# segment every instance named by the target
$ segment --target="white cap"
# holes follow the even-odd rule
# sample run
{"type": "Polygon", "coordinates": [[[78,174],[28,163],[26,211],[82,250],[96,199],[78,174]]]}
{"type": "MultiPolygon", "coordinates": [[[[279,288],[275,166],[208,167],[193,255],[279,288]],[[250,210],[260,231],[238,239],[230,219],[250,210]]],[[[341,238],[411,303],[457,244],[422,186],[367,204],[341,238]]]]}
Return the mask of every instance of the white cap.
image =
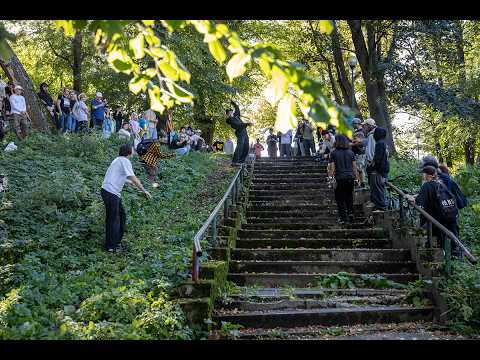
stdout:
{"type": "Polygon", "coordinates": [[[100,92],[96,92],[96,97],[102,97],[102,93],[100,92]]]}
{"type": "Polygon", "coordinates": [[[23,87],[19,85],[15,85],[14,89],[15,87],[15,89],[19,89],[23,90],[23,87]]]}
{"type": "Polygon", "coordinates": [[[370,118],[369,118],[365,120],[363,124],[366,125],[372,126],[376,126],[376,123],[374,119],[370,118]]]}

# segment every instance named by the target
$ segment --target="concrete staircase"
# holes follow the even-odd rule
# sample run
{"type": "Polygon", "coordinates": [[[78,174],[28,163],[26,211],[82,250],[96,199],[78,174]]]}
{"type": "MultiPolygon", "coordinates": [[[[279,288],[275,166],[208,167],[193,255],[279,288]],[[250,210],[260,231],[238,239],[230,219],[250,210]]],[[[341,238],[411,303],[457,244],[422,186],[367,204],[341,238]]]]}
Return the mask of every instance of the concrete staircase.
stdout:
{"type": "Polygon", "coordinates": [[[219,323],[223,321],[244,326],[245,333],[257,330],[276,328],[287,329],[309,326],[334,326],[379,323],[397,323],[413,321],[432,321],[433,311],[431,306],[412,306],[405,301],[407,290],[402,286],[419,278],[415,265],[407,249],[393,249],[386,229],[368,226],[360,203],[355,205],[355,219],[352,224],[338,225],[336,205],[333,196],[333,190],[328,188],[325,164],[310,158],[288,159],[259,159],[255,161],[245,221],[238,233],[236,248],[232,249],[228,278],[231,284],[229,293],[216,303],[213,320],[219,323]]]}

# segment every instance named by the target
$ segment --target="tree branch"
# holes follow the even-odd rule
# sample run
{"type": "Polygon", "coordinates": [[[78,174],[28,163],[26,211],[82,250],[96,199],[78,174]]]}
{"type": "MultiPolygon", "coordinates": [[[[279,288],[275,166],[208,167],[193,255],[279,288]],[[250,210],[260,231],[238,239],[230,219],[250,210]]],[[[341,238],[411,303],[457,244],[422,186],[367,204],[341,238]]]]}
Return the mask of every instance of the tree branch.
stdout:
{"type": "Polygon", "coordinates": [[[48,44],[51,50],[55,56],[62,59],[67,62],[68,65],[73,68],[73,65],[68,58],[58,53],[53,46],[48,38],[47,37],[46,41],[48,44]]]}

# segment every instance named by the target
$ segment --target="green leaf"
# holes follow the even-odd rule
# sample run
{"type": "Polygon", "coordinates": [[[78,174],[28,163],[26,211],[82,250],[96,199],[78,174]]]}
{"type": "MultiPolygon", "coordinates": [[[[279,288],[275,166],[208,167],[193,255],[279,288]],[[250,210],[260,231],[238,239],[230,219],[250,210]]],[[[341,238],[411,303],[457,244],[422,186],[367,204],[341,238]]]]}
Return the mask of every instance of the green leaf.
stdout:
{"type": "Polygon", "coordinates": [[[148,28],[144,31],[144,35],[145,39],[149,45],[150,46],[152,47],[150,50],[153,51],[153,47],[155,47],[159,47],[161,43],[159,38],[155,35],[155,33],[152,28],[148,28]]]}
{"type": "Polygon", "coordinates": [[[73,20],[54,20],[54,22],[57,28],[63,28],[66,36],[72,37],[75,35],[75,31],[73,23],[73,20]]]}
{"type": "Polygon", "coordinates": [[[148,77],[140,75],[136,75],[130,80],[129,85],[129,89],[135,94],[137,94],[146,89],[147,85],[150,81],[148,77]]]}
{"type": "Polygon", "coordinates": [[[234,78],[235,78],[242,75],[246,70],[245,65],[249,60],[250,62],[250,55],[249,55],[245,53],[239,53],[235,55],[229,60],[229,61],[226,68],[227,74],[231,82],[234,78]]]}
{"type": "Polygon", "coordinates": [[[330,34],[333,30],[333,24],[331,20],[320,20],[319,23],[319,29],[321,33],[323,33],[330,34]]]}
{"type": "Polygon", "coordinates": [[[154,26],[155,22],[155,20],[142,20],[143,24],[147,26],[154,26]]]}
{"type": "Polygon", "coordinates": [[[140,59],[144,57],[145,56],[144,47],[144,38],[143,34],[138,34],[137,36],[129,41],[129,45],[131,50],[133,51],[135,59],[140,59]]]}
{"type": "Polygon", "coordinates": [[[161,112],[162,114],[165,108],[160,99],[161,95],[161,92],[159,87],[155,85],[155,86],[150,89],[148,89],[149,98],[150,102],[150,108],[155,111],[161,112]]]}
{"type": "Polygon", "coordinates": [[[219,40],[215,39],[217,40],[210,41],[208,44],[210,52],[219,64],[223,64],[227,56],[223,47],[219,40]]]}
{"type": "Polygon", "coordinates": [[[183,28],[186,24],[187,22],[184,20],[161,20],[162,25],[167,28],[168,31],[171,32],[175,31],[175,30],[183,28]]]}
{"type": "Polygon", "coordinates": [[[131,72],[133,67],[133,63],[129,56],[127,55],[123,49],[117,48],[117,49],[110,52],[108,56],[108,61],[113,67],[117,72],[122,72],[128,74],[132,73],[131,72]]]}
{"type": "Polygon", "coordinates": [[[216,27],[216,32],[220,37],[225,36],[228,34],[229,30],[227,26],[228,25],[222,24],[217,24],[216,27]]]}
{"type": "Polygon", "coordinates": [[[188,91],[179,85],[173,82],[167,82],[167,86],[170,91],[172,95],[178,102],[183,103],[191,103],[191,102],[193,98],[193,94],[192,94],[188,91]]]}
{"type": "Polygon", "coordinates": [[[163,62],[158,62],[158,66],[164,75],[168,78],[173,81],[178,81],[179,77],[178,72],[171,64],[165,61],[161,61],[163,62]]]}
{"type": "Polygon", "coordinates": [[[211,21],[209,20],[192,20],[191,23],[193,24],[197,31],[203,34],[209,33],[212,27],[211,21]]]}
{"type": "Polygon", "coordinates": [[[283,97],[286,92],[288,88],[288,83],[284,73],[281,69],[276,66],[274,66],[271,72],[272,78],[271,82],[267,87],[265,91],[265,97],[268,102],[273,106],[283,97]]]}
{"type": "Polygon", "coordinates": [[[289,130],[297,126],[296,109],[296,103],[295,99],[291,94],[287,93],[280,101],[278,104],[276,121],[275,124],[275,131],[279,131],[285,133],[289,130]]]}

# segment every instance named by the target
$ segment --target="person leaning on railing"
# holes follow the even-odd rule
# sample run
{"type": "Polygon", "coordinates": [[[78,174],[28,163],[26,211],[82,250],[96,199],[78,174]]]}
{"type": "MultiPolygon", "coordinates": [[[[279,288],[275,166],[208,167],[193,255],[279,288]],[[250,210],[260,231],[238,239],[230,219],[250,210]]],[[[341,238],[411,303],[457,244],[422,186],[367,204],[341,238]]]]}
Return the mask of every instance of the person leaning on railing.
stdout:
{"type": "MultiPolygon", "coordinates": [[[[423,178],[423,183],[418,195],[414,196],[410,195],[406,195],[407,200],[421,207],[430,215],[441,224],[450,231],[458,238],[459,234],[458,217],[453,220],[447,220],[443,218],[439,205],[438,196],[438,186],[446,186],[439,183],[436,167],[428,165],[422,168],[423,178]]],[[[446,235],[435,226],[432,226],[432,235],[438,238],[442,248],[445,249],[445,237],[446,235]]],[[[457,257],[461,255],[458,247],[455,242],[452,242],[452,256],[457,257]]],[[[427,223],[427,219],[422,215],[420,215],[420,225],[423,226],[427,223]]]]}

